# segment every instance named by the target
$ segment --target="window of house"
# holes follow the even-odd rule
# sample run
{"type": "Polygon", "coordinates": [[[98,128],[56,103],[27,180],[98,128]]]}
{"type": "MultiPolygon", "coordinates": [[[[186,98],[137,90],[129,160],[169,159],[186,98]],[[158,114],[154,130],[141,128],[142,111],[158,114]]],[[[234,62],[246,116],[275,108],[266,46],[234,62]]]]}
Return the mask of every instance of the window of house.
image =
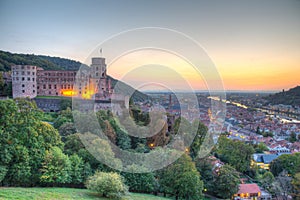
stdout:
{"type": "Polygon", "coordinates": [[[49,89],[51,89],[51,84],[49,84],[49,89]]]}
{"type": "Polygon", "coordinates": [[[57,89],[56,83],[54,86],[54,89],[57,89]]]}
{"type": "Polygon", "coordinates": [[[46,89],[46,85],[44,83],[43,88],[44,89],[46,89]]]}

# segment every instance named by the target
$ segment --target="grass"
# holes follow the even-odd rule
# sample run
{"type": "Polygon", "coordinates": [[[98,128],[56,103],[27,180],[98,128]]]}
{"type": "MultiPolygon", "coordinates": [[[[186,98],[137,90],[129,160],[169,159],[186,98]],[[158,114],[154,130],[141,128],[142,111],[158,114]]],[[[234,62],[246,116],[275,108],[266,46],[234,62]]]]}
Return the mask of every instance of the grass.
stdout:
{"type": "Polygon", "coordinates": [[[34,98],[41,99],[67,99],[72,100],[72,97],[62,96],[37,96],[34,98]]]}
{"type": "MultiPolygon", "coordinates": [[[[0,200],[5,200],[9,199],[18,200],[69,200],[73,199],[80,200],[91,200],[95,199],[100,200],[107,200],[107,198],[99,197],[97,194],[85,189],[63,188],[29,188],[9,187],[0,187],[0,200]]],[[[129,195],[124,197],[123,200],[142,200],[140,199],[147,200],[166,200],[167,198],[160,197],[151,195],[145,194],[130,193],[129,195]]]]}

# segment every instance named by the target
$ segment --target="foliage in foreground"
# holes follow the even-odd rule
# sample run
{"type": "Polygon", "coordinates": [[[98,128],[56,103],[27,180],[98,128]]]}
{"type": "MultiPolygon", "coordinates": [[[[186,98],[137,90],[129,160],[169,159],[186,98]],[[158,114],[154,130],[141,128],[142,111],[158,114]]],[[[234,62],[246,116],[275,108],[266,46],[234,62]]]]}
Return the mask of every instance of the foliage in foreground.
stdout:
{"type": "Polygon", "coordinates": [[[165,168],[160,172],[159,179],[159,183],[161,186],[163,192],[168,194],[172,194],[176,196],[176,199],[184,199],[197,200],[202,198],[203,183],[200,179],[200,174],[196,169],[195,164],[192,160],[190,156],[183,154],[177,161],[165,168]]]}
{"type": "Polygon", "coordinates": [[[86,183],[86,187],[90,190],[97,192],[100,195],[104,197],[113,198],[120,198],[128,192],[128,189],[123,180],[121,176],[117,173],[112,172],[108,173],[102,172],[96,172],[93,176],[89,177],[86,183]]]}

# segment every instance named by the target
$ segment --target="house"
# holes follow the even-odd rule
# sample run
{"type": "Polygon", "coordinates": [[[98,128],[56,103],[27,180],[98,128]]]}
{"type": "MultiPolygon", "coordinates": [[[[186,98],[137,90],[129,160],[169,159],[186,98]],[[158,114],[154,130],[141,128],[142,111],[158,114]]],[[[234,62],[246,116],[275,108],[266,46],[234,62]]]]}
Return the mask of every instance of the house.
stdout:
{"type": "Polygon", "coordinates": [[[240,184],[239,187],[239,191],[235,194],[234,195],[234,199],[237,200],[255,200],[260,199],[261,195],[261,191],[258,185],[256,184],[240,184]]]}
{"type": "Polygon", "coordinates": [[[253,154],[253,159],[251,164],[254,165],[255,165],[263,169],[269,170],[269,166],[271,162],[279,156],[278,154],[253,154]]]}

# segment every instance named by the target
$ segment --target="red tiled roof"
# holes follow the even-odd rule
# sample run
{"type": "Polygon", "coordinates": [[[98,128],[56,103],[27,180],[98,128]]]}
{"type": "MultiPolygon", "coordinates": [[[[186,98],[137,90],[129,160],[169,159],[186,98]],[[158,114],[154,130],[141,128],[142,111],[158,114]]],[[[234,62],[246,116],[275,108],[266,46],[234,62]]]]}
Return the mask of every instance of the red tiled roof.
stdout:
{"type": "Polygon", "coordinates": [[[249,193],[256,193],[261,192],[261,191],[257,184],[240,184],[239,186],[239,190],[237,194],[241,194],[244,193],[242,194],[249,193]]]}

